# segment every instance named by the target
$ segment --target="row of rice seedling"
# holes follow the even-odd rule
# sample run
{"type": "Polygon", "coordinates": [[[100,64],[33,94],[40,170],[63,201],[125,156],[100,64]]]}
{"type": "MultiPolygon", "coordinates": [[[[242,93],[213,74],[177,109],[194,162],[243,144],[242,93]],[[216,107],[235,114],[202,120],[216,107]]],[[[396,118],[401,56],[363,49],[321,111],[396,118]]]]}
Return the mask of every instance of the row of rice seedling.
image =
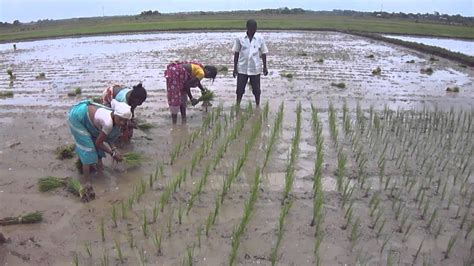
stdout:
{"type": "MultiPolygon", "coordinates": [[[[284,196],[282,202],[282,207],[280,211],[280,217],[278,222],[277,233],[277,239],[271,253],[271,257],[272,266],[276,264],[278,255],[278,251],[284,234],[284,226],[286,217],[293,203],[292,200],[287,201],[286,199],[288,198],[293,186],[294,179],[295,165],[296,161],[299,151],[299,142],[301,134],[301,112],[302,110],[301,103],[299,103],[296,110],[297,120],[296,118],[295,132],[294,136],[292,140],[292,145],[290,155],[288,159],[288,163],[286,169],[285,181],[284,196]]],[[[277,123],[279,118],[280,117],[276,117],[277,123]]]]}
{"type": "MultiPolygon", "coordinates": [[[[265,167],[266,167],[268,163],[273,149],[280,132],[282,125],[284,110],[284,103],[282,102],[279,107],[278,113],[274,123],[272,129],[268,144],[267,145],[265,151],[265,156],[262,168],[262,172],[265,167]]],[[[264,111],[264,113],[264,119],[267,119],[265,118],[266,116],[264,111]]]]}
{"type": "Polygon", "coordinates": [[[324,138],[322,135],[322,125],[318,116],[318,113],[315,107],[311,104],[312,114],[312,123],[313,135],[315,139],[316,147],[316,153],[314,170],[313,177],[314,181],[313,188],[313,217],[310,225],[315,227],[315,247],[314,251],[316,259],[317,264],[320,264],[321,257],[319,253],[319,249],[322,242],[324,236],[324,232],[321,227],[324,220],[323,206],[324,200],[324,195],[322,187],[322,170],[324,158],[323,150],[323,146],[324,138]]]}
{"type": "Polygon", "coordinates": [[[250,220],[257,198],[259,190],[260,178],[260,169],[258,166],[255,173],[254,181],[250,193],[249,197],[245,203],[243,216],[238,226],[233,230],[232,237],[232,247],[231,252],[229,256],[229,265],[235,265],[236,263],[237,254],[240,243],[240,240],[245,231],[247,225],[250,220]]]}
{"type": "Polygon", "coordinates": [[[299,152],[299,142],[301,134],[301,112],[302,110],[301,103],[298,103],[296,111],[297,118],[296,121],[295,133],[292,140],[292,144],[287,166],[286,168],[285,181],[285,187],[284,187],[282,203],[283,204],[285,200],[289,197],[289,194],[293,186],[294,179],[295,165],[296,160],[299,152]]]}

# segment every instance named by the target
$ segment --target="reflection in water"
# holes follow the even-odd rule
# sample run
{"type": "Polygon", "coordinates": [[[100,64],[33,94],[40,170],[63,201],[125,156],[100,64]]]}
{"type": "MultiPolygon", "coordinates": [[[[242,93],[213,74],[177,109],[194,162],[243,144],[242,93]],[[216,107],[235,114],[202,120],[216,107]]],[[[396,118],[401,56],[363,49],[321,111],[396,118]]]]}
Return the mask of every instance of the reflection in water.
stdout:
{"type": "Polygon", "coordinates": [[[462,40],[453,39],[439,38],[417,37],[410,36],[392,35],[384,35],[384,37],[393,38],[405,41],[415,42],[424,44],[434,46],[440,47],[454,52],[459,52],[467,55],[474,56],[474,41],[462,40]]]}

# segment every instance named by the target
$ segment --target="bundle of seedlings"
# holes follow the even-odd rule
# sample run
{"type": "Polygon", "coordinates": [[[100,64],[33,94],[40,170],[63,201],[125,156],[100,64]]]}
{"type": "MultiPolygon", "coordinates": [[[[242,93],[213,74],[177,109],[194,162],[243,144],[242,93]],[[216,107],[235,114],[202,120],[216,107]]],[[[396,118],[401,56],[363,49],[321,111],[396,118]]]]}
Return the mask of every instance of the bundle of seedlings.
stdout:
{"type": "Polygon", "coordinates": [[[459,92],[460,91],[459,87],[455,86],[456,87],[449,87],[445,90],[448,92],[459,92]]]}
{"type": "Polygon", "coordinates": [[[378,67],[372,71],[372,74],[375,75],[380,75],[381,73],[381,69],[382,68],[378,67]]]}
{"type": "Polygon", "coordinates": [[[13,72],[12,68],[8,68],[7,70],[7,74],[9,75],[10,80],[12,80],[16,79],[16,75],[13,74],[13,72]]]}
{"type": "Polygon", "coordinates": [[[9,92],[0,92],[0,98],[13,97],[13,92],[11,91],[7,91],[9,92]]]}
{"type": "Polygon", "coordinates": [[[74,97],[78,95],[82,94],[82,89],[80,88],[76,88],[75,90],[68,93],[67,95],[71,97],[74,97]]]}
{"type": "Polygon", "coordinates": [[[429,75],[433,74],[434,70],[430,67],[426,68],[422,68],[420,71],[420,73],[424,74],[428,74],[429,75]]]}
{"type": "Polygon", "coordinates": [[[123,160],[126,165],[130,167],[135,167],[140,166],[143,159],[143,157],[141,154],[133,152],[130,152],[123,155],[123,160]]]}
{"type": "Polygon", "coordinates": [[[39,179],[38,184],[38,188],[40,192],[45,192],[58,188],[67,186],[68,178],[62,178],[51,176],[47,176],[39,179]]]}
{"type": "Polygon", "coordinates": [[[45,74],[46,73],[43,72],[39,73],[39,75],[35,77],[37,80],[41,80],[46,78],[45,75],[45,74]]]}
{"type": "Polygon", "coordinates": [[[91,184],[87,184],[83,186],[80,182],[80,181],[74,178],[69,178],[67,183],[67,187],[69,191],[75,195],[80,197],[81,202],[88,202],[95,199],[95,193],[91,184]]]}
{"type": "Polygon", "coordinates": [[[67,145],[63,145],[57,148],[55,152],[57,156],[58,159],[62,160],[66,159],[70,159],[74,157],[75,145],[76,144],[71,144],[67,145]]]}
{"type": "Polygon", "coordinates": [[[347,86],[346,85],[344,82],[336,83],[332,82],[334,83],[331,83],[331,87],[332,86],[343,89],[347,86]]]}
{"type": "Polygon", "coordinates": [[[141,123],[137,125],[137,127],[138,129],[143,131],[147,131],[155,127],[154,126],[154,125],[149,123],[143,122],[145,123],[141,123]]]}
{"type": "Polygon", "coordinates": [[[211,102],[213,101],[215,96],[213,91],[207,90],[206,90],[198,100],[203,102],[203,105],[205,108],[206,113],[208,111],[208,107],[211,106],[211,102]]]}
{"type": "Polygon", "coordinates": [[[27,224],[38,223],[42,221],[42,213],[38,211],[35,212],[26,214],[27,215],[20,215],[16,217],[8,217],[1,219],[0,220],[0,225],[4,226],[7,225],[23,224],[27,224]]]}

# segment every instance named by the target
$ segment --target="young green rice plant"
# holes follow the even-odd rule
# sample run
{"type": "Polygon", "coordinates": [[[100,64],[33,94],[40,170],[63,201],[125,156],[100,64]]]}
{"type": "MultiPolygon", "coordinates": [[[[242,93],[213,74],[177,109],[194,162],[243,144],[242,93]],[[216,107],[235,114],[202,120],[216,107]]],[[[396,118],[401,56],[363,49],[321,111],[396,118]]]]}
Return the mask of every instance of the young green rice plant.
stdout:
{"type": "Polygon", "coordinates": [[[354,247],[357,243],[357,242],[361,235],[360,230],[360,220],[358,217],[355,222],[352,225],[351,233],[350,237],[351,245],[351,251],[352,251],[354,247]]]}
{"type": "Polygon", "coordinates": [[[338,154],[338,166],[336,175],[337,177],[337,188],[341,193],[343,186],[343,178],[345,174],[345,168],[347,160],[347,158],[345,154],[340,151],[338,154]]]}
{"type": "Polygon", "coordinates": [[[431,228],[431,226],[433,222],[436,218],[438,213],[438,209],[436,208],[433,212],[428,222],[427,227],[427,228],[431,228]]]}
{"type": "Polygon", "coordinates": [[[381,224],[378,229],[376,235],[377,239],[380,237],[381,233],[382,232],[384,227],[386,223],[386,218],[383,219],[385,220],[382,220],[381,224]]]}
{"type": "Polygon", "coordinates": [[[435,231],[434,230],[435,239],[437,239],[439,235],[440,235],[443,228],[443,222],[440,218],[440,220],[437,224],[435,231]]]}
{"type": "Polygon", "coordinates": [[[184,210],[184,209],[181,204],[180,204],[178,208],[178,224],[181,225],[182,223],[182,218],[184,210]]]}
{"type": "Polygon", "coordinates": [[[124,259],[120,245],[119,241],[116,238],[115,241],[115,247],[117,254],[117,258],[121,261],[119,262],[124,263],[124,259]]]}
{"type": "Polygon", "coordinates": [[[417,250],[417,251],[414,256],[413,263],[415,263],[422,249],[424,241],[424,239],[423,239],[420,244],[417,250]]]}
{"type": "Polygon", "coordinates": [[[156,251],[157,251],[157,255],[160,256],[162,255],[162,234],[157,232],[155,232],[153,237],[153,241],[156,251]]]}
{"type": "Polygon", "coordinates": [[[451,236],[447,246],[447,248],[445,252],[444,258],[446,259],[449,258],[449,255],[452,249],[453,248],[458,236],[456,233],[455,235],[451,236]]]}
{"type": "Polygon", "coordinates": [[[92,256],[91,246],[90,242],[84,242],[84,247],[86,251],[86,252],[88,255],[90,259],[92,256]]]}
{"type": "Polygon", "coordinates": [[[335,82],[331,83],[331,86],[336,87],[342,89],[346,88],[346,84],[344,82],[334,83],[335,82]]]}
{"type": "Polygon", "coordinates": [[[112,215],[113,227],[116,228],[117,226],[117,214],[115,205],[112,205],[112,215]]]}
{"type": "Polygon", "coordinates": [[[121,203],[121,207],[122,219],[126,219],[127,217],[126,211],[127,212],[125,203],[122,199],[121,203]]]}
{"type": "Polygon", "coordinates": [[[80,265],[79,264],[79,259],[77,254],[75,251],[73,258],[73,264],[76,266],[80,265]]]}
{"type": "Polygon", "coordinates": [[[402,241],[402,242],[406,242],[408,238],[408,237],[413,225],[413,222],[409,222],[411,223],[409,224],[408,225],[403,236],[402,241]]]}
{"type": "Polygon", "coordinates": [[[281,241],[283,237],[285,221],[287,215],[294,201],[290,201],[281,208],[281,212],[280,212],[278,228],[277,235],[277,240],[275,245],[272,251],[271,258],[272,265],[275,265],[276,263],[278,251],[281,241]]]}
{"type": "Polygon", "coordinates": [[[466,233],[464,238],[467,239],[471,232],[473,231],[474,227],[474,221],[471,221],[471,222],[468,228],[467,229],[466,233]]]}
{"type": "Polygon", "coordinates": [[[148,259],[147,259],[145,250],[142,248],[138,251],[140,263],[141,266],[146,266],[148,261],[148,259]]]}
{"type": "Polygon", "coordinates": [[[148,236],[148,223],[146,215],[146,209],[144,209],[143,212],[143,217],[142,224],[141,228],[142,226],[142,231],[145,238],[149,237],[148,236]]]}
{"type": "Polygon", "coordinates": [[[464,229],[463,228],[467,220],[467,218],[470,212],[469,213],[469,209],[467,209],[463,216],[462,220],[461,218],[460,229],[464,229]]]}
{"type": "Polygon", "coordinates": [[[129,245],[129,246],[132,250],[135,246],[135,244],[133,232],[130,230],[129,229],[127,238],[129,245]]]}
{"type": "Polygon", "coordinates": [[[382,254],[385,248],[392,236],[393,235],[387,235],[384,240],[381,247],[380,252],[380,254],[382,254]]]}
{"type": "Polygon", "coordinates": [[[103,217],[100,221],[99,226],[99,230],[102,242],[105,242],[105,228],[104,221],[103,217]]]}
{"type": "Polygon", "coordinates": [[[428,216],[425,215],[427,215],[430,205],[430,201],[428,201],[430,200],[426,201],[424,205],[422,214],[421,218],[424,219],[428,216]]]}
{"type": "Polygon", "coordinates": [[[172,209],[167,222],[167,226],[168,236],[171,237],[172,233],[172,224],[174,212],[174,209],[172,209]]]}

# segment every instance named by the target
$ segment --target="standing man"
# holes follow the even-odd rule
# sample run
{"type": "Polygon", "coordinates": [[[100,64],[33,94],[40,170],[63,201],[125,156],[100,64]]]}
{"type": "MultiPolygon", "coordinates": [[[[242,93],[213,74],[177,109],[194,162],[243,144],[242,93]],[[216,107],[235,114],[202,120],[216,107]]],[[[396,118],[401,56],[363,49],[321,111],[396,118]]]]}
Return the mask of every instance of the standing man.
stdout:
{"type": "Polygon", "coordinates": [[[249,77],[253,94],[255,98],[256,105],[259,106],[260,102],[260,96],[261,92],[260,87],[260,75],[262,71],[262,63],[263,61],[263,73],[266,77],[268,73],[266,59],[266,54],[268,53],[268,49],[263,38],[260,34],[256,34],[257,28],[257,22],[251,18],[246,24],[247,31],[245,36],[243,36],[236,38],[233,46],[234,56],[234,65],[233,78],[237,77],[237,88],[236,92],[237,96],[237,103],[239,106],[245,90],[249,77]],[[259,61],[261,56],[262,61],[259,61]]]}

